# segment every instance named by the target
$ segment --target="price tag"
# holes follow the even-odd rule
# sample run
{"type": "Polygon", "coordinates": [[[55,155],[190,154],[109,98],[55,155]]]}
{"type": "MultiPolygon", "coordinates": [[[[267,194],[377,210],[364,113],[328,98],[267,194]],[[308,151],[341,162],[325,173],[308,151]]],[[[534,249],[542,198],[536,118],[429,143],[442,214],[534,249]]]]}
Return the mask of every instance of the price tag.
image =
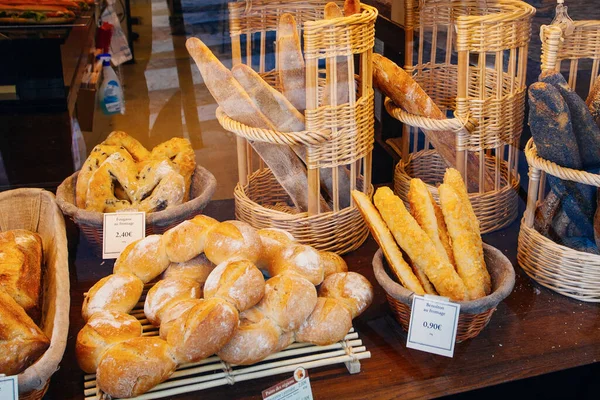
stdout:
{"type": "Polygon", "coordinates": [[[119,212],[117,213],[105,213],[103,224],[103,259],[116,259],[126,246],[130,243],[145,237],[145,212],[119,212]]]}
{"type": "Polygon", "coordinates": [[[413,296],[413,302],[407,340],[407,347],[448,357],[453,357],[454,348],[460,308],[459,304],[450,302],[448,298],[437,296],[426,295],[424,296],[413,296]]]}
{"type": "Polygon", "coordinates": [[[17,376],[5,376],[0,374],[0,400],[18,400],[18,380],[17,376]]]}
{"type": "Polygon", "coordinates": [[[312,392],[308,375],[308,371],[301,367],[300,367],[295,370],[293,377],[287,379],[263,391],[262,396],[263,400],[313,400],[312,392]]]}

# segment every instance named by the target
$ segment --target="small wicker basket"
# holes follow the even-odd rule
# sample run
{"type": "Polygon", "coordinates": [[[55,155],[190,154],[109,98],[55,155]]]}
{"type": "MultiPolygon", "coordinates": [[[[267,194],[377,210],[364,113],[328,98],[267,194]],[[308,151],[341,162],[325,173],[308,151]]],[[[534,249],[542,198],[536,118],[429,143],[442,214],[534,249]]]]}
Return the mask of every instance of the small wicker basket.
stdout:
{"type": "MultiPolygon", "coordinates": [[[[511,294],[515,283],[515,272],[511,263],[501,251],[484,243],[484,256],[487,267],[492,279],[492,293],[485,297],[473,301],[459,302],[461,306],[457,331],[456,342],[458,343],[477,336],[489,322],[493,313],[500,302],[511,294]]],[[[380,248],[376,253],[373,259],[373,266],[376,279],[386,292],[386,296],[395,318],[406,332],[408,330],[414,293],[410,291],[392,279],[387,271],[388,265],[380,248]]]]}
{"type": "Polygon", "coordinates": [[[37,233],[41,236],[43,245],[43,259],[42,272],[43,280],[42,315],[39,325],[51,342],[49,349],[33,364],[18,376],[19,398],[27,400],[41,400],[47,390],[52,374],[57,370],[65,350],[69,327],[70,296],[69,291],[69,272],[67,242],[64,218],[57,205],[53,194],[40,189],[17,189],[0,193],[0,230],[25,229],[37,233]]]}
{"type": "Polygon", "coordinates": [[[519,186],[518,163],[518,143],[523,127],[527,54],[531,30],[531,21],[536,9],[519,0],[485,1],[471,0],[458,2],[449,0],[406,0],[406,21],[405,68],[443,111],[454,110],[455,118],[438,120],[422,117],[405,112],[387,98],[384,106],[389,114],[405,124],[400,144],[402,161],[394,171],[394,191],[405,201],[411,177],[424,178],[433,194],[436,184],[441,182],[443,172],[439,173],[440,158],[430,151],[431,146],[427,138],[419,130],[429,131],[434,136],[438,130],[456,132],[456,167],[469,184],[470,198],[481,224],[482,234],[503,228],[516,219],[518,208],[518,198],[516,190],[519,186]],[[478,166],[468,169],[472,174],[467,174],[467,161],[472,153],[479,158],[478,166]]]}
{"type": "MultiPolygon", "coordinates": [[[[210,200],[216,189],[216,179],[209,171],[198,164],[192,178],[190,193],[190,200],[183,204],[158,212],[146,214],[146,235],[160,234],[188,219],[200,214],[210,200]]],[[[75,172],[59,185],[56,196],[57,202],[64,215],[70,217],[81,230],[91,245],[94,252],[97,256],[102,257],[103,227],[103,214],[79,208],[75,205],[75,191],[78,172],[75,172]]]]}

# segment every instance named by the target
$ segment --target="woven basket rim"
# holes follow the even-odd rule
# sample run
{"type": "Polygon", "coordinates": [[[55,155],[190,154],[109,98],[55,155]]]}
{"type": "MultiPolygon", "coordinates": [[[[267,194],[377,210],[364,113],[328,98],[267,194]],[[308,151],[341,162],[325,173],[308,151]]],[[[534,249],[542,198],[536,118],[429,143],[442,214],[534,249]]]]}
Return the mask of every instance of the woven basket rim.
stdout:
{"type": "MultiPolygon", "coordinates": [[[[496,288],[491,294],[482,298],[476,300],[455,302],[461,305],[461,313],[476,314],[482,313],[494,308],[503,300],[511,294],[515,284],[515,272],[511,262],[501,251],[483,242],[484,256],[487,261],[496,261],[493,263],[488,263],[488,268],[493,268],[499,272],[500,281],[496,283],[496,288]]],[[[414,293],[392,280],[385,270],[383,263],[383,253],[381,249],[378,249],[374,256],[372,261],[374,273],[378,282],[389,296],[406,305],[411,306],[414,293]]]]}
{"type": "MultiPolygon", "coordinates": [[[[188,214],[192,211],[205,206],[211,199],[216,189],[217,182],[213,174],[197,163],[192,180],[198,177],[206,182],[197,196],[182,204],[165,210],[151,213],[146,213],[146,224],[156,224],[163,225],[170,220],[174,220],[188,214]]],[[[103,213],[79,208],[68,200],[66,196],[69,184],[75,181],[80,171],[76,171],[62,182],[57,189],[56,196],[56,202],[64,214],[72,219],[79,224],[98,226],[103,226],[103,213]]]]}

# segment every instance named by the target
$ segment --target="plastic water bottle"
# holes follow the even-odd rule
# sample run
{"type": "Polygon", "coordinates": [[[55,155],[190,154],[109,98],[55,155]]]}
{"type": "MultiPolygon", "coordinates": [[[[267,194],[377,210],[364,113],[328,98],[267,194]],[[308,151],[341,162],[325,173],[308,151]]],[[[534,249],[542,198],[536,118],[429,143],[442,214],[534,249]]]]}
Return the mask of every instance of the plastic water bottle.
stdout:
{"type": "Polygon", "coordinates": [[[100,88],[99,97],[101,108],[104,114],[109,115],[124,113],[123,94],[121,84],[116,74],[110,64],[110,54],[101,54],[96,57],[102,61],[103,65],[103,82],[100,88]]]}

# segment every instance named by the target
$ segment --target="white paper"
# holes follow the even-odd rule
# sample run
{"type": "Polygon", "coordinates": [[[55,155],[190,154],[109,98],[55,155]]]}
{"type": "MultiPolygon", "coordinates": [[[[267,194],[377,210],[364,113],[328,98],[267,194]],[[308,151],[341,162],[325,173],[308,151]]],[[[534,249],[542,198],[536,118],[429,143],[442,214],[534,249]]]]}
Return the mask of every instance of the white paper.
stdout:
{"type": "Polygon", "coordinates": [[[407,339],[407,347],[423,351],[448,357],[453,357],[454,348],[459,315],[460,313],[460,304],[449,302],[445,297],[427,296],[414,296],[407,339]]]}
{"type": "Polygon", "coordinates": [[[134,241],[145,238],[145,212],[119,212],[117,213],[104,213],[103,230],[103,259],[116,259],[128,244],[134,241]]]}
{"type": "Polygon", "coordinates": [[[262,392],[263,400],[313,400],[312,391],[307,371],[304,368],[300,367],[295,370],[293,377],[267,389],[262,392]]]}
{"type": "Polygon", "coordinates": [[[17,376],[8,376],[0,375],[0,400],[18,400],[18,380],[17,376]]]}

